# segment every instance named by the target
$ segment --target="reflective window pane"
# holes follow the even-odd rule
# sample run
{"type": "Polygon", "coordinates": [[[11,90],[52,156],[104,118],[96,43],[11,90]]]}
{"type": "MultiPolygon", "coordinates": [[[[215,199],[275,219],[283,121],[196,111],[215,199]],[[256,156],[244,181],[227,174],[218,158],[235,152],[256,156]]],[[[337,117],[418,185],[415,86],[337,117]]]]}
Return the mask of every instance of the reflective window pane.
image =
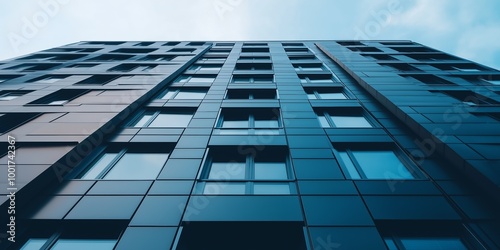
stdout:
{"type": "Polygon", "coordinates": [[[316,95],[314,94],[307,94],[309,100],[310,99],[317,99],[316,95]]]}
{"type": "Polygon", "coordinates": [[[336,127],[372,127],[372,125],[367,121],[365,117],[361,116],[331,116],[331,118],[336,127]]]}
{"type": "Polygon", "coordinates": [[[180,91],[175,97],[174,99],[202,99],[205,97],[206,93],[201,91],[180,91]]]}
{"type": "Polygon", "coordinates": [[[281,194],[285,195],[290,194],[290,188],[288,183],[255,183],[254,186],[254,194],[281,194]]]}
{"type": "Polygon", "coordinates": [[[330,126],[325,116],[321,115],[318,116],[318,117],[321,127],[326,127],[326,128],[330,127],[330,126]]]}
{"type": "Polygon", "coordinates": [[[48,239],[30,239],[22,246],[21,250],[39,250],[44,245],[47,240],[48,239]]]}
{"type": "Polygon", "coordinates": [[[161,99],[169,99],[173,98],[174,94],[175,96],[176,91],[168,91],[165,95],[160,98],[161,99]]]}
{"type": "Polygon", "coordinates": [[[111,240],[95,239],[91,240],[85,239],[59,239],[50,250],[69,250],[67,249],[76,250],[112,250],[116,244],[116,240],[111,240]]]}
{"type": "Polygon", "coordinates": [[[246,186],[245,183],[238,183],[218,182],[210,182],[205,184],[205,188],[204,189],[203,194],[209,195],[228,194],[245,194],[245,190],[246,186]]]}
{"type": "Polygon", "coordinates": [[[193,77],[188,81],[191,83],[212,83],[215,79],[216,78],[204,77],[193,77]]]}
{"type": "Polygon", "coordinates": [[[161,170],[164,164],[168,157],[168,154],[152,153],[126,153],[113,167],[107,174],[103,179],[155,179],[161,170]]]}
{"type": "Polygon", "coordinates": [[[105,153],[105,154],[101,156],[99,160],[98,159],[93,166],[80,178],[83,179],[96,179],[104,170],[111,162],[117,155],[117,153],[105,153]]]}
{"type": "Polygon", "coordinates": [[[245,179],[245,165],[247,165],[243,162],[212,162],[210,172],[208,177],[209,179],[224,180],[238,180],[245,179]]]}
{"type": "Polygon", "coordinates": [[[406,250],[417,250],[421,249],[432,250],[442,250],[447,249],[462,250],[466,250],[468,249],[459,238],[453,238],[401,238],[401,242],[406,250]]]}
{"type": "Polygon", "coordinates": [[[410,172],[406,166],[402,163],[393,151],[351,151],[356,160],[359,164],[363,172],[368,179],[414,179],[414,176],[410,172]]]}
{"type": "Polygon", "coordinates": [[[144,127],[147,123],[153,116],[152,114],[145,114],[132,126],[137,127],[144,127]]]}
{"type": "Polygon", "coordinates": [[[278,120],[255,120],[254,123],[255,128],[277,128],[279,127],[278,120]]]}
{"type": "Polygon", "coordinates": [[[160,113],[153,121],[149,126],[150,127],[187,127],[193,115],[189,114],[164,114],[160,113]]]}
{"type": "Polygon", "coordinates": [[[319,93],[320,99],[347,99],[345,95],[342,93],[319,93]]]}
{"type": "Polygon", "coordinates": [[[249,121],[247,120],[224,120],[222,124],[222,127],[225,128],[247,128],[250,126],[248,125],[249,121]]]}
{"type": "Polygon", "coordinates": [[[286,168],[286,164],[281,162],[255,162],[255,179],[288,179],[287,171],[286,168]]]}
{"type": "Polygon", "coordinates": [[[353,164],[351,160],[346,152],[339,152],[340,157],[349,174],[352,179],[359,179],[361,178],[357,170],[353,164]]]}

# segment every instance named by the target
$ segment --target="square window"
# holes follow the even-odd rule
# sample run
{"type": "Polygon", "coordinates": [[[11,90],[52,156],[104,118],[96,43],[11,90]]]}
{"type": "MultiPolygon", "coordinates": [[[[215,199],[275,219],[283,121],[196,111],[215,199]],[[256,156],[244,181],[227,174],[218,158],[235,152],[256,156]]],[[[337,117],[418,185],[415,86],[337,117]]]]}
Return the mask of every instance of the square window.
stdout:
{"type": "Polygon", "coordinates": [[[292,193],[292,189],[290,184],[293,180],[292,173],[289,168],[286,149],[281,147],[274,147],[270,146],[260,151],[258,155],[238,153],[237,147],[219,147],[211,148],[207,157],[206,163],[196,187],[197,193],[204,194],[267,194],[288,195],[292,193]]]}

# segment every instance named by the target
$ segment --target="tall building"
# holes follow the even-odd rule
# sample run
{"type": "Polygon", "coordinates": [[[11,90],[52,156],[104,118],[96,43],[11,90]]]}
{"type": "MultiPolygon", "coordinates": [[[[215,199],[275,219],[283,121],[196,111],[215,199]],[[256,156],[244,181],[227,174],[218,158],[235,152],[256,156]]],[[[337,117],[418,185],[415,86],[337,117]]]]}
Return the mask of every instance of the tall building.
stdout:
{"type": "Polygon", "coordinates": [[[410,41],[282,41],[222,42],[92,42],[75,43],[0,62],[1,193],[0,222],[7,227],[0,235],[0,249],[176,249],[183,250],[218,249],[500,249],[500,72],[410,41]]]}

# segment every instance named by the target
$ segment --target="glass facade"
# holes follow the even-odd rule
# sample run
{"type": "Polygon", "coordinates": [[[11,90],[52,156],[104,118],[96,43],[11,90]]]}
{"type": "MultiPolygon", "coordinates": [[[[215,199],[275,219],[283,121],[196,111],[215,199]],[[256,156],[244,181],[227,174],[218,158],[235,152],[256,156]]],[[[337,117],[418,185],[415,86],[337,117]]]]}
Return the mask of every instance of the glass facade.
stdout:
{"type": "MultiPolygon", "coordinates": [[[[4,179],[0,211],[6,212],[16,202],[16,242],[1,237],[0,249],[244,249],[499,249],[500,190],[497,174],[500,124],[498,104],[500,72],[409,41],[260,41],[256,42],[164,41],[102,41],[75,43],[0,63],[0,131],[5,139],[1,144],[9,151],[15,147],[15,160],[10,152],[0,153],[1,177],[11,178],[15,164],[16,200],[10,199],[9,184],[4,179]]],[[[7,226],[12,219],[7,214],[0,216],[0,222],[7,226]]]]}

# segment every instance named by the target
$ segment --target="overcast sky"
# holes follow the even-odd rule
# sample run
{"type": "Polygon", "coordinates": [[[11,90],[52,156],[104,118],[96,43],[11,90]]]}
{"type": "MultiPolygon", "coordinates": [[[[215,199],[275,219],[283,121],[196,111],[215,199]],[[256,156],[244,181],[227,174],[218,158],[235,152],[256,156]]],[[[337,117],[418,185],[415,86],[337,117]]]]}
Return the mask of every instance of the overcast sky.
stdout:
{"type": "Polygon", "coordinates": [[[408,39],[499,69],[500,65],[500,1],[496,0],[283,0],[141,0],[134,1],[112,0],[34,0],[12,1],[3,0],[0,4],[0,60],[83,40],[162,40],[259,40],[314,39],[408,39]]]}

